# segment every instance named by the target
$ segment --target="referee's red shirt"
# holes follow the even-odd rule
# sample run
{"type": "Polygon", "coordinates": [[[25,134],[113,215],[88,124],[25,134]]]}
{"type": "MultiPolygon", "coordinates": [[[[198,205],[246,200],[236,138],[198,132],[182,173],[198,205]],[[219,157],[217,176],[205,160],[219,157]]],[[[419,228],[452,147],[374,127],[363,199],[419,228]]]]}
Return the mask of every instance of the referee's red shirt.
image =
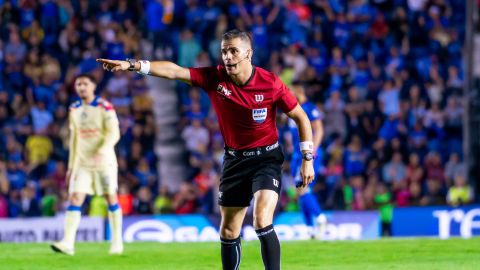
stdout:
{"type": "Polygon", "coordinates": [[[278,139],[278,132],[276,126],[276,112],[278,107],[284,112],[290,112],[297,104],[297,100],[281,80],[275,74],[255,66],[252,76],[246,84],[242,86],[236,85],[226,73],[224,66],[220,65],[216,67],[196,68],[190,68],[190,73],[192,85],[203,88],[208,94],[211,100],[217,115],[220,129],[225,141],[226,146],[230,147],[237,150],[246,149],[269,145],[275,143],[278,139]]]}

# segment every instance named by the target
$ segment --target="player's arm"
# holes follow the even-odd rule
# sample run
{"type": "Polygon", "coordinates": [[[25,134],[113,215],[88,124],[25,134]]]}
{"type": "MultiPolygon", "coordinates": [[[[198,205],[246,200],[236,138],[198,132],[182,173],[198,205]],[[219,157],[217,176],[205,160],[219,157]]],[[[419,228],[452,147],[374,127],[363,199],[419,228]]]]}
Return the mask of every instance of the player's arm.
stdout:
{"type": "Polygon", "coordinates": [[[70,133],[69,142],[69,152],[67,172],[66,178],[65,180],[68,187],[69,183],[74,164],[75,160],[76,150],[77,135],[75,123],[74,124],[73,118],[70,113],[69,118],[69,129],[70,133]]]}
{"type": "MultiPolygon", "coordinates": [[[[298,128],[299,136],[301,142],[312,142],[312,128],[311,123],[307,115],[298,103],[292,110],[287,113],[287,116],[294,120],[298,128]]],[[[305,187],[314,180],[313,160],[307,160],[303,157],[300,172],[302,179],[302,186],[305,187]]],[[[302,155],[309,153],[313,153],[313,142],[311,146],[308,150],[301,146],[302,151],[302,155]]]]}
{"type": "Polygon", "coordinates": [[[321,120],[319,119],[318,119],[311,121],[311,122],[313,133],[313,150],[315,155],[316,153],[316,151],[320,145],[321,142],[323,138],[324,133],[323,128],[323,124],[321,120]]]}
{"type": "MultiPolygon", "coordinates": [[[[136,61],[130,71],[136,71],[146,75],[150,75],[173,80],[179,80],[191,85],[191,80],[190,73],[189,69],[180,66],[172,62],[166,61],[154,61],[150,62],[144,61],[141,64],[141,61],[136,61]]],[[[121,60],[97,59],[97,63],[98,62],[102,63],[104,69],[110,71],[114,72],[121,71],[125,71],[129,70],[130,66],[130,62],[121,60]]]]}
{"type": "Polygon", "coordinates": [[[108,109],[110,110],[103,111],[104,115],[104,139],[98,149],[96,154],[102,154],[106,152],[110,149],[113,149],[116,143],[119,141],[120,137],[119,121],[115,112],[113,109],[108,109]]]}

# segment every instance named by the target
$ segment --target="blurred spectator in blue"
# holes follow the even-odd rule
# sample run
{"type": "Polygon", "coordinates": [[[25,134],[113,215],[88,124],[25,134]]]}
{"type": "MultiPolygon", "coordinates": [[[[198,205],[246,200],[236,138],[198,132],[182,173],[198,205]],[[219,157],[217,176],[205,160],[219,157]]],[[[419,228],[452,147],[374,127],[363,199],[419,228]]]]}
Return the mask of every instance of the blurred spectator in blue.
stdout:
{"type": "Polygon", "coordinates": [[[138,179],[139,186],[143,187],[144,186],[154,189],[156,186],[156,176],[149,166],[148,162],[146,158],[141,158],[134,172],[134,176],[138,179]]]}
{"type": "Polygon", "coordinates": [[[327,138],[333,134],[337,134],[341,138],[345,138],[347,130],[346,129],[346,118],[344,112],[345,104],[341,97],[340,91],[332,91],[330,97],[326,101],[325,106],[324,104],[325,114],[324,126],[325,128],[325,137],[327,138]]]}
{"type": "Polygon", "coordinates": [[[145,11],[146,18],[147,22],[147,29],[146,29],[150,39],[153,41],[153,47],[154,53],[161,44],[164,50],[167,47],[171,46],[171,40],[168,31],[173,19],[174,3],[172,0],[149,0],[144,2],[146,6],[145,11]]]}
{"type": "Polygon", "coordinates": [[[7,164],[6,176],[10,184],[9,185],[12,191],[13,190],[20,190],[24,187],[26,186],[27,180],[27,176],[24,163],[20,161],[9,160],[7,164]]]}
{"type": "Polygon", "coordinates": [[[360,138],[356,135],[354,135],[350,142],[345,150],[343,159],[344,161],[344,174],[348,177],[361,174],[365,171],[366,167],[366,163],[367,155],[368,154],[365,149],[363,149],[360,138]]]}
{"type": "Polygon", "coordinates": [[[384,182],[386,183],[395,190],[398,188],[399,183],[405,180],[406,178],[406,168],[402,160],[402,156],[399,152],[395,152],[397,153],[394,153],[392,158],[390,162],[386,163],[383,167],[382,172],[382,177],[384,182]]]}
{"type": "Polygon", "coordinates": [[[35,195],[35,188],[31,186],[25,186],[21,191],[21,213],[20,215],[24,217],[32,217],[39,216],[41,215],[41,211],[39,203],[35,195]]]}
{"type": "Polygon", "coordinates": [[[133,202],[134,214],[139,215],[146,215],[153,214],[152,196],[151,192],[149,188],[145,186],[142,186],[138,191],[136,197],[133,202]]]}

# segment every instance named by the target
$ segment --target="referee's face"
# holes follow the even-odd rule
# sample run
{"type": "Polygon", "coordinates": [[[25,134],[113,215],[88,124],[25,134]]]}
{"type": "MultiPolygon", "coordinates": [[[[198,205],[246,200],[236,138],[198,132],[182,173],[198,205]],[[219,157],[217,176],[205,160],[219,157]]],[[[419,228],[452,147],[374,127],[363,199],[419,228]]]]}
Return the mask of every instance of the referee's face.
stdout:
{"type": "Polygon", "coordinates": [[[94,96],[95,87],[96,87],[95,83],[90,80],[89,78],[85,77],[80,77],[75,80],[75,89],[78,95],[81,99],[89,99],[94,96]]]}
{"type": "Polygon", "coordinates": [[[236,75],[240,73],[244,70],[249,67],[250,63],[251,55],[252,51],[249,44],[239,38],[234,38],[227,40],[223,40],[221,44],[221,49],[222,59],[226,69],[227,74],[232,75],[236,75]]]}

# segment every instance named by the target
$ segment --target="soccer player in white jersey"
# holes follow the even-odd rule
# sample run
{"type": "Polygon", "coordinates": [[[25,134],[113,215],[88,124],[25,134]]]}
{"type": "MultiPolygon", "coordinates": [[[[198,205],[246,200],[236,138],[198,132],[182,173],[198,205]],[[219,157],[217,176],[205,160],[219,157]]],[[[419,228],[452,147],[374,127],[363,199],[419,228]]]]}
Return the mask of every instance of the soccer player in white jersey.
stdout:
{"type": "Polygon", "coordinates": [[[70,147],[67,175],[66,179],[69,193],[69,206],[66,213],[65,220],[64,237],[62,241],[52,244],[51,248],[56,252],[63,253],[69,255],[74,255],[74,245],[77,231],[81,217],[81,207],[87,195],[104,195],[108,202],[108,217],[112,235],[110,254],[123,254],[122,229],[122,212],[118,204],[117,191],[118,168],[114,147],[120,138],[119,123],[114,109],[111,103],[95,95],[96,83],[93,77],[87,74],[82,74],[75,79],[75,88],[80,100],[72,104],[69,109],[70,147]]]}

